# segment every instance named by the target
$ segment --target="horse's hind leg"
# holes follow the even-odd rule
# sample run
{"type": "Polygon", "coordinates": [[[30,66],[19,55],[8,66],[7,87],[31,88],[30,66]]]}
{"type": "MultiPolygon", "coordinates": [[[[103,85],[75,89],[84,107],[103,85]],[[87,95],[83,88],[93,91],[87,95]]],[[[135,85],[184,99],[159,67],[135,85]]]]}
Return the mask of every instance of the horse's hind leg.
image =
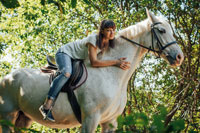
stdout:
{"type": "Polygon", "coordinates": [[[27,117],[22,111],[19,111],[18,114],[17,118],[15,122],[15,127],[22,128],[29,128],[31,126],[32,122],[32,120],[27,117]]]}
{"type": "Polygon", "coordinates": [[[2,123],[1,129],[2,128],[1,130],[0,128],[0,133],[9,133],[14,131],[15,130],[11,127],[14,126],[17,128],[26,128],[30,127],[30,126],[32,123],[31,118],[30,120],[27,116],[26,117],[22,111],[18,111],[20,112],[10,113],[11,114],[1,116],[0,119],[5,121],[5,123],[2,123]],[[7,123],[10,122],[12,123],[7,123]],[[13,125],[8,125],[11,124],[13,125]]]}
{"type": "Polygon", "coordinates": [[[12,112],[14,113],[5,114],[1,114],[0,119],[2,123],[1,122],[1,126],[0,133],[9,133],[13,131],[13,126],[15,122],[17,116],[17,112],[12,112]]]}

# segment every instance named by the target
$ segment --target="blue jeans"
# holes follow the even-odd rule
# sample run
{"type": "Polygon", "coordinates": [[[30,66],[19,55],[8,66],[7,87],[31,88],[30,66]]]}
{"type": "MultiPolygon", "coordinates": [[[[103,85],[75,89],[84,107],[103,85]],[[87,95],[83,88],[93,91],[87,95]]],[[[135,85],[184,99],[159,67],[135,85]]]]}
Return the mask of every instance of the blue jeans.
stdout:
{"type": "Polygon", "coordinates": [[[68,80],[71,77],[66,76],[66,72],[67,73],[71,75],[72,71],[72,64],[71,57],[68,55],[64,53],[57,53],[56,56],[56,62],[58,66],[59,71],[61,71],[61,74],[55,78],[51,84],[50,89],[48,93],[48,98],[53,100],[56,99],[60,91],[64,85],[68,80]]]}

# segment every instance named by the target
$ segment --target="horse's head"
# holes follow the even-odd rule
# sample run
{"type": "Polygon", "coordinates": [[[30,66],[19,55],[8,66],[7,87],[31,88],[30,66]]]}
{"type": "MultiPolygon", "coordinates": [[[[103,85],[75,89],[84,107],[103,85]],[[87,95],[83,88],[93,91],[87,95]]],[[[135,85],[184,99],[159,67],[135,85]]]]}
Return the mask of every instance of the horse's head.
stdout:
{"type": "Polygon", "coordinates": [[[181,49],[175,40],[171,27],[167,21],[161,18],[156,17],[156,16],[147,10],[146,10],[148,18],[149,24],[150,24],[149,26],[151,29],[151,39],[149,43],[151,44],[151,48],[155,50],[153,53],[163,58],[169,62],[171,66],[175,67],[176,66],[180,66],[182,63],[184,59],[184,57],[183,53],[181,49]]]}

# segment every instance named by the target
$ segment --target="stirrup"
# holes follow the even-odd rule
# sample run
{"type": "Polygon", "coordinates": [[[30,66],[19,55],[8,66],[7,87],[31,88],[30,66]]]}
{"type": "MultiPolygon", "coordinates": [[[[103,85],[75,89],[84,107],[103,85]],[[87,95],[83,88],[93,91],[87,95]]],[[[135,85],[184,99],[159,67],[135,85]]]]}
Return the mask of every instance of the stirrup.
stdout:
{"type": "Polygon", "coordinates": [[[53,116],[51,111],[52,109],[52,107],[49,109],[48,110],[44,109],[44,106],[42,104],[39,109],[39,110],[42,115],[44,120],[48,120],[54,122],[55,122],[55,120],[53,116]]]}
{"type": "Polygon", "coordinates": [[[45,118],[48,112],[48,110],[44,109],[44,105],[41,105],[39,109],[40,113],[42,114],[43,118],[45,118]]]}

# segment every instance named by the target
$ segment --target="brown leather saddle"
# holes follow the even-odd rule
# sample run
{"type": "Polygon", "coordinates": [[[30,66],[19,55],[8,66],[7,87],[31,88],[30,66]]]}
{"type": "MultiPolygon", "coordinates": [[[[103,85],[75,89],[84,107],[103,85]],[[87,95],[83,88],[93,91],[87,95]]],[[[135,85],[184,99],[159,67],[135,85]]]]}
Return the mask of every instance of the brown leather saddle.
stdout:
{"type": "MultiPolygon", "coordinates": [[[[68,90],[66,89],[70,89],[74,90],[82,85],[86,80],[88,75],[87,72],[86,66],[84,64],[83,60],[76,60],[72,59],[72,73],[70,78],[66,84],[65,84],[61,90],[61,92],[65,92],[68,90]]],[[[44,67],[41,68],[41,71],[45,73],[50,73],[49,84],[50,82],[50,85],[53,80],[55,78],[60,74],[62,73],[59,71],[55,61],[54,57],[47,55],[47,58],[48,66],[44,67]]]]}
{"type": "MultiPolygon", "coordinates": [[[[77,99],[74,93],[74,90],[83,84],[86,80],[88,75],[87,72],[86,66],[84,64],[83,60],[73,60],[72,58],[72,73],[70,79],[66,82],[64,86],[62,87],[61,92],[66,92],[68,96],[68,99],[71,105],[73,111],[76,117],[79,122],[80,124],[81,122],[81,112],[80,107],[78,103],[77,99]]],[[[47,59],[48,65],[47,67],[43,67],[42,66],[41,71],[45,73],[50,73],[49,84],[50,82],[50,85],[53,80],[55,78],[60,74],[62,73],[59,71],[54,58],[52,56],[48,56],[47,54],[47,59]]]]}

